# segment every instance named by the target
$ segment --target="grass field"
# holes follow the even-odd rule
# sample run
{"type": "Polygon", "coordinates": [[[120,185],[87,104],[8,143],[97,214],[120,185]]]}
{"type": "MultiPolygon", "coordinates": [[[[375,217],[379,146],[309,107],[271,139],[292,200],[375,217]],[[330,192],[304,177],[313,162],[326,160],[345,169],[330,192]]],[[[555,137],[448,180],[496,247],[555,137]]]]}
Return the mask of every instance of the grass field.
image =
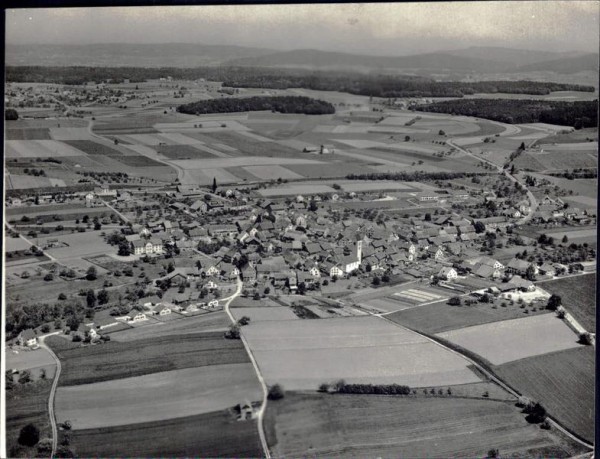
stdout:
{"type": "Polygon", "coordinates": [[[263,454],[260,444],[256,421],[237,421],[236,417],[227,410],[211,413],[156,422],[104,428],[73,431],[71,435],[71,446],[77,457],[251,457],[259,457],[263,454]]]}
{"type": "Polygon", "coordinates": [[[166,157],[170,159],[178,160],[187,159],[215,158],[215,155],[209,152],[203,151],[197,148],[195,148],[189,145],[161,145],[156,147],[157,152],[166,157]]]}
{"type": "Polygon", "coordinates": [[[407,327],[430,334],[439,333],[470,326],[524,317],[523,310],[515,305],[493,309],[490,304],[478,304],[471,306],[449,306],[446,299],[443,301],[403,310],[387,315],[387,318],[407,327]]]}
{"type": "Polygon", "coordinates": [[[51,385],[51,380],[44,380],[22,386],[18,385],[13,389],[6,392],[6,430],[3,434],[6,440],[6,450],[9,457],[36,457],[35,448],[29,448],[20,446],[17,441],[21,428],[30,423],[36,425],[40,431],[40,438],[45,438],[51,436],[48,411],[48,401],[51,385]]]}
{"type": "Polygon", "coordinates": [[[536,316],[497,322],[463,328],[437,334],[441,338],[448,340],[479,355],[493,364],[498,365],[515,360],[556,351],[578,347],[576,335],[566,324],[551,313],[536,316]]]}
{"type": "MultiPolygon", "coordinates": [[[[180,369],[222,364],[244,363],[248,362],[248,357],[241,342],[236,340],[226,340],[221,332],[165,336],[153,339],[149,338],[126,343],[113,341],[100,345],[67,350],[57,349],[56,352],[62,364],[59,386],[65,386],[105,381],[180,369]]],[[[46,341],[53,349],[60,338],[51,337],[46,341]]]]}
{"type": "Polygon", "coordinates": [[[521,413],[511,402],[450,398],[393,397],[361,395],[295,394],[290,392],[283,400],[269,403],[265,419],[267,440],[275,457],[325,457],[329,458],[350,457],[461,458],[485,457],[490,448],[498,448],[502,457],[568,457],[581,450],[559,439],[555,434],[541,430],[538,426],[528,424],[521,413]]]}
{"type": "Polygon", "coordinates": [[[6,148],[5,154],[6,158],[29,158],[68,157],[77,156],[81,155],[81,151],[63,142],[52,140],[9,140],[5,142],[6,148]]]}
{"type": "Polygon", "coordinates": [[[230,322],[224,312],[216,312],[200,316],[192,317],[181,316],[177,320],[173,320],[167,323],[159,323],[133,328],[115,333],[110,333],[112,341],[127,342],[145,338],[168,336],[173,335],[192,334],[202,332],[209,332],[222,331],[228,328],[230,322]]]}
{"type": "Polygon", "coordinates": [[[594,441],[594,427],[595,349],[590,346],[576,348],[520,360],[495,367],[494,371],[506,382],[523,394],[541,403],[550,414],[554,416],[568,428],[590,442],[594,441]]]}
{"type": "Polygon", "coordinates": [[[58,422],[70,420],[75,430],[105,427],[163,420],[211,412],[232,407],[243,400],[258,401],[262,399],[262,390],[251,363],[240,363],[176,370],[135,377],[74,386],[62,386],[58,389],[56,397],[56,409],[58,422]]]}
{"type": "Polygon", "coordinates": [[[351,317],[337,319],[315,320],[265,321],[247,324],[242,330],[265,378],[269,384],[280,383],[291,390],[314,390],[321,383],[343,378],[350,382],[365,383],[395,383],[418,387],[434,385],[449,385],[475,382],[480,379],[469,369],[467,361],[420,336],[383,320],[372,317],[351,317]]]}
{"type": "Polygon", "coordinates": [[[298,318],[294,312],[289,307],[280,307],[276,306],[272,307],[266,306],[268,307],[254,307],[232,308],[231,311],[233,316],[237,320],[244,316],[248,316],[251,320],[251,322],[266,321],[294,320],[298,318]]]}
{"type": "Polygon", "coordinates": [[[123,155],[120,151],[97,142],[89,140],[67,140],[63,142],[89,155],[99,155],[111,157],[118,157],[123,155]]]}
{"type": "Polygon", "coordinates": [[[589,331],[595,333],[596,325],[596,276],[594,272],[586,275],[544,282],[539,286],[549,292],[560,296],[567,311],[571,313],[584,328],[589,331]]]}
{"type": "Polygon", "coordinates": [[[55,369],[55,361],[46,349],[42,348],[35,350],[21,350],[15,353],[7,349],[5,354],[6,360],[5,359],[7,369],[15,369],[20,371],[26,369],[30,370],[33,377],[37,379],[42,368],[46,369],[46,374],[49,379],[53,377],[55,369]]]}
{"type": "Polygon", "coordinates": [[[259,179],[264,180],[289,179],[297,179],[304,178],[300,175],[295,173],[290,170],[278,165],[272,165],[270,166],[248,166],[244,167],[245,170],[259,179]]]}

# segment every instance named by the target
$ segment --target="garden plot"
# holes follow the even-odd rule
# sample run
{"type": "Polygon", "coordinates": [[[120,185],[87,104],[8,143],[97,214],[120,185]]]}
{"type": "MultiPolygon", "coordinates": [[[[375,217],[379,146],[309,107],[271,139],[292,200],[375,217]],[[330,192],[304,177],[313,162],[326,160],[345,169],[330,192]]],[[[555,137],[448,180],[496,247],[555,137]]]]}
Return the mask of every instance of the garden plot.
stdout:
{"type": "Polygon", "coordinates": [[[6,158],[32,158],[39,157],[43,158],[69,156],[81,156],[83,153],[79,150],[59,141],[51,140],[28,140],[20,141],[17,140],[13,141],[6,141],[6,158]]]}
{"type": "Polygon", "coordinates": [[[579,347],[577,343],[577,337],[567,325],[552,313],[529,317],[503,321],[463,328],[442,333],[436,335],[469,350],[479,355],[493,364],[497,365],[516,360],[561,350],[579,347]]]}
{"type": "Polygon", "coordinates": [[[242,317],[245,316],[249,317],[252,323],[267,321],[272,321],[295,320],[300,318],[288,307],[276,306],[268,307],[254,307],[232,308],[231,312],[235,319],[238,320],[242,317]]]}
{"type": "Polygon", "coordinates": [[[416,289],[409,289],[403,291],[394,293],[393,295],[402,299],[417,303],[421,303],[437,301],[444,299],[444,296],[432,292],[416,289]]]}
{"type": "Polygon", "coordinates": [[[264,180],[287,179],[300,179],[304,177],[281,166],[275,165],[270,166],[247,166],[243,168],[248,172],[257,177],[264,180]]]}
{"type": "Polygon", "coordinates": [[[280,383],[288,390],[314,390],[321,383],[343,378],[350,383],[404,384],[415,387],[460,384],[480,381],[478,377],[468,368],[468,361],[417,334],[375,317],[349,317],[340,319],[303,320],[251,323],[242,329],[251,349],[268,384],[280,383]]]}
{"type": "Polygon", "coordinates": [[[262,391],[250,363],[241,363],[182,369],[128,378],[74,386],[60,386],[56,395],[56,412],[58,422],[71,421],[74,430],[123,425],[177,418],[219,410],[234,406],[242,400],[258,401],[262,399],[262,391]]]}

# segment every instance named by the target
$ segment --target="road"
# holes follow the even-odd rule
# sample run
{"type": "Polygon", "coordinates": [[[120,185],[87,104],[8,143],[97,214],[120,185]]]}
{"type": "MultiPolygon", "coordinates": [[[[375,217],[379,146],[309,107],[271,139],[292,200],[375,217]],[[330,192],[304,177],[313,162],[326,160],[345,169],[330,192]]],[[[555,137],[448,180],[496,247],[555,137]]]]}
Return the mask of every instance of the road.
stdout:
{"type": "MultiPolygon", "coordinates": [[[[267,459],[271,459],[271,457],[264,430],[264,414],[266,409],[268,398],[267,399],[268,391],[267,386],[262,375],[252,352],[243,334],[239,335],[250,358],[259,381],[263,390],[263,398],[260,409],[257,415],[257,422],[259,435],[265,458],[267,459]]],[[[227,299],[224,308],[233,325],[237,322],[231,313],[230,308],[231,302],[242,292],[243,282],[238,277],[237,282],[237,288],[235,293],[227,299]]]]}
{"type": "Polygon", "coordinates": [[[40,346],[47,350],[56,362],[56,370],[53,381],[48,401],[48,410],[52,433],[52,452],[50,457],[53,458],[56,454],[58,439],[58,434],[55,415],[54,412],[54,405],[55,395],[61,371],[61,365],[60,361],[53,351],[46,345],[44,341],[47,336],[55,335],[61,332],[56,332],[46,335],[40,336],[39,341],[40,346]]]}

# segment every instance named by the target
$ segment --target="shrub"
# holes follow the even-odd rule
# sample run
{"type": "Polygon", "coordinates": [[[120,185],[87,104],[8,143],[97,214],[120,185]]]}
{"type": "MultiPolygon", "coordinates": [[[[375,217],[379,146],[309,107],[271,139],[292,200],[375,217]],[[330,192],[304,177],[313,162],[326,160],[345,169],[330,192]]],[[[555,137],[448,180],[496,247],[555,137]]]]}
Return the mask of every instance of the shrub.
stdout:
{"type": "Polygon", "coordinates": [[[244,326],[250,323],[250,318],[247,316],[243,316],[238,321],[238,323],[240,326],[244,326]]]}
{"type": "Polygon", "coordinates": [[[319,385],[318,392],[326,393],[330,391],[329,390],[330,387],[328,383],[323,383],[319,385]]]}
{"type": "Polygon", "coordinates": [[[285,393],[283,388],[280,384],[275,384],[269,388],[268,395],[268,399],[271,400],[278,400],[284,398],[285,393]]]}
{"type": "Polygon", "coordinates": [[[447,304],[450,305],[455,306],[459,306],[461,305],[461,301],[460,297],[456,296],[449,299],[447,304]]]}

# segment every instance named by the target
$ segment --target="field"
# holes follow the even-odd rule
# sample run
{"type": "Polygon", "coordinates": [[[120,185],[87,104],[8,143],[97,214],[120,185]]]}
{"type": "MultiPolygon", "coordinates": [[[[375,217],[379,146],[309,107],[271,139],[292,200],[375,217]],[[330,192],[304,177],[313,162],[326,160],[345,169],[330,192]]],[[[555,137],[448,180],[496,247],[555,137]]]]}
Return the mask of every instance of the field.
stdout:
{"type": "Polygon", "coordinates": [[[223,331],[227,329],[230,323],[224,312],[216,312],[194,317],[187,317],[179,316],[176,320],[172,320],[167,323],[159,322],[141,327],[131,328],[127,330],[114,333],[110,332],[112,341],[127,342],[147,338],[168,336],[172,335],[193,334],[201,332],[210,332],[223,331]]]}
{"type": "Polygon", "coordinates": [[[5,133],[5,140],[51,140],[50,134],[48,128],[8,128],[5,133]]]}
{"type": "Polygon", "coordinates": [[[55,361],[45,348],[41,348],[36,350],[21,350],[16,353],[7,349],[5,354],[6,360],[5,359],[7,369],[15,369],[19,371],[27,369],[31,371],[32,376],[37,379],[42,368],[46,369],[46,374],[47,378],[52,379],[55,371],[55,361]]]}
{"type": "Polygon", "coordinates": [[[525,152],[518,156],[514,163],[517,168],[525,170],[538,171],[549,171],[570,169],[577,168],[592,168],[597,167],[598,159],[597,152],[572,150],[567,152],[560,151],[553,151],[541,153],[525,152]]]}
{"type": "Polygon", "coordinates": [[[75,452],[77,457],[250,457],[258,457],[262,454],[256,421],[239,422],[231,412],[225,410],[211,413],[160,421],[99,429],[79,430],[71,432],[71,447],[75,452]]]}
{"type": "Polygon", "coordinates": [[[421,306],[402,310],[386,316],[388,319],[415,330],[430,334],[434,334],[470,326],[524,317],[522,309],[515,305],[493,309],[490,304],[478,304],[470,306],[450,306],[445,299],[444,301],[428,304],[421,306]]]}
{"type": "Polygon", "coordinates": [[[551,293],[561,296],[564,305],[567,311],[572,314],[579,323],[588,331],[595,333],[596,325],[596,309],[595,305],[596,293],[596,275],[592,273],[586,275],[544,282],[540,286],[545,290],[551,293]]]}
{"type": "Polygon", "coordinates": [[[82,155],[81,151],[63,142],[51,140],[8,140],[6,143],[6,158],[40,158],[78,156],[82,155]]]}
{"type": "Polygon", "coordinates": [[[536,316],[478,325],[440,333],[436,335],[450,341],[479,355],[493,364],[498,365],[512,361],[556,351],[578,347],[576,335],[566,324],[551,313],[536,316]]]}
{"type": "Polygon", "coordinates": [[[551,415],[555,417],[569,429],[578,434],[589,442],[594,442],[594,430],[595,348],[586,346],[524,359],[498,366],[493,369],[503,380],[523,394],[541,403],[551,415]]]}
{"type": "Polygon", "coordinates": [[[209,152],[204,151],[196,147],[188,145],[162,145],[157,147],[156,148],[157,152],[162,155],[170,159],[178,160],[185,159],[214,158],[216,156],[209,152]]]}
{"type": "Polygon", "coordinates": [[[6,429],[4,433],[6,441],[6,450],[9,457],[36,457],[35,449],[26,448],[18,445],[17,441],[21,428],[30,423],[36,424],[40,431],[40,438],[45,438],[51,436],[48,411],[48,401],[51,385],[51,380],[45,380],[22,386],[18,386],[10,391],[6,391],[6,429]]]}
{"type": "Polygon", "coordinates": [[[393,312],[407,309],[415,307],[422,307],[429,303],[435,302],[448,298],[447,291],[443,291],[434,287],[421,288],[409,288],[410,284],[407,288],[403,287],[396,289],[386,296],[373,299],[369,299],[360,303],[364,308],[381,312],[393,312]]]}
{"type": "Polygon", "coordinates": [[[288,307],[280,307],[276,306],[272,307],[266,306],[268,307],[254,307],[232,308],[231,312],[235,319],[237,320],[244,316],[246,316],[250,318],[252,322],[292,320],[298,319],[295,313],[288,307]]]}
{"type": "Polygon", "coordinates": [[[475,382],[480,379],[469,369],[467,361],[414,333],[375,317],[351,317],[342,319],[271,321],[251,323],[241,329],[268,384],[280,383],[289,390],[315,390],[320,383],[345,378],[348,382],[367,383],[395,383],[418,387],[433,385],[449,385],[475,382]]]}
{"type": "Polygon", "coordinates": [[[59,385],[64,386],[84,384],[131,377],[166,371],[223,364],[248,363],[248,357],[240,341],[225,339],[222,333],[215,332],[168,336],[144,339],[126,343],[111,341],[101,345],[74,349],[62,349],[57,347],[63,340],[57,337],[48,338],[47,343],[54,349],[62,364],[62,369],[59,385]]]}
{"type": "Polygon", "coordinates": [[[408,457],[412,458],[455,457],[466,458],[485,457],[490,448],[498,448],[503,457],[569,457],[580,449],[563,441],[554,433],[541,430],[538,426],[528,424],[521,413],[512,403],[483,400],[451,398],[394,397],[361,395],[287,394],[283,400],[269,403],[265,419],[267,439],[274,457],[408,457]]]}
{"type": "Polygon", "coordinates": [[[244,400],[257,401],[262,399],[262,391],[250,362],[249,363],[228,364],[155,373],[148,375],[75,386],[59,387],[56,397],[56,409],[58,422],[71,421],[75,430],[96,428],[150,422],[195,415],[229,408],[244,400]],[[102,410],[98,410],[97,406],[102,406],[102,410]]]}

